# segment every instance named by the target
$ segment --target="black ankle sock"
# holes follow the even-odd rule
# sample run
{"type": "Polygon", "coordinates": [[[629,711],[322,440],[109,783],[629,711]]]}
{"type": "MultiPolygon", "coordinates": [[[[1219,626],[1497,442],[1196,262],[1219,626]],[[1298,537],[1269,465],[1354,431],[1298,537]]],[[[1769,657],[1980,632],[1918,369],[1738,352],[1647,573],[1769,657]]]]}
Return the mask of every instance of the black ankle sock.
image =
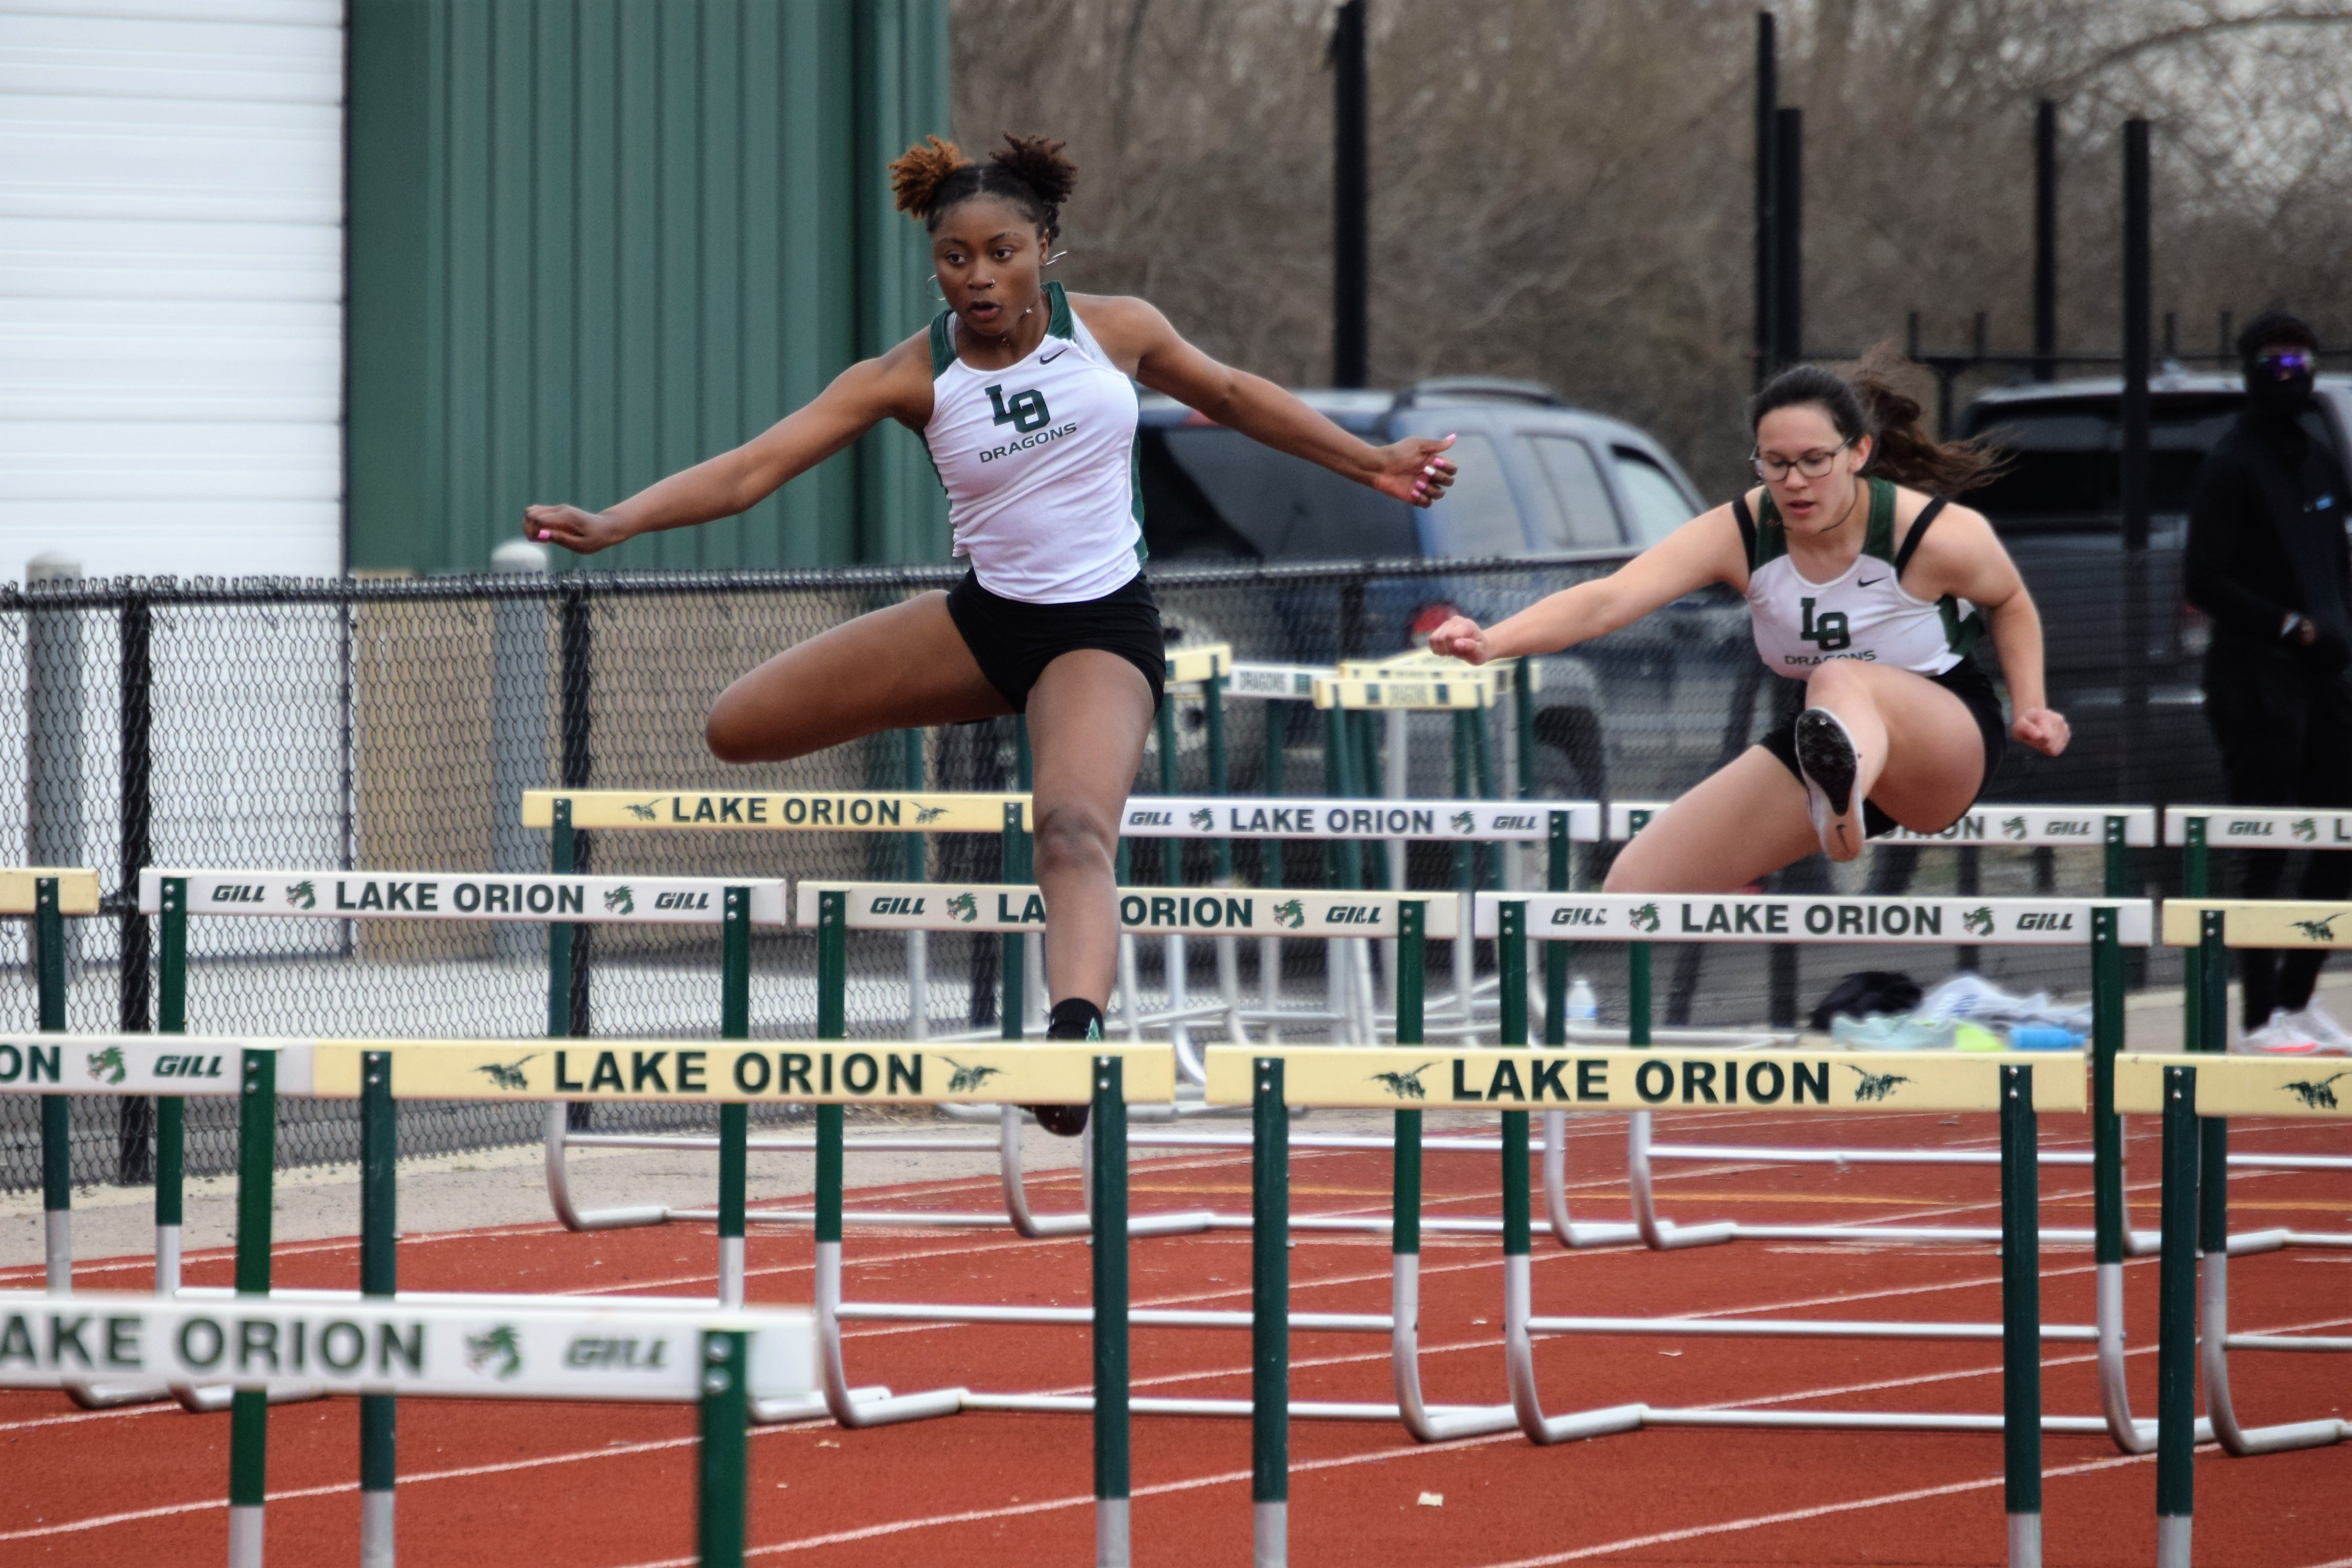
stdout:
{"type": "Polygon", "coordinates": [[[1054,1003],[1050,1011],[1046,1038],[1051,1040],[1079,1040],[1104,1039],[1102,1013],[1097,1006],[1085,998],[1070,998],[1054,1003]]]}

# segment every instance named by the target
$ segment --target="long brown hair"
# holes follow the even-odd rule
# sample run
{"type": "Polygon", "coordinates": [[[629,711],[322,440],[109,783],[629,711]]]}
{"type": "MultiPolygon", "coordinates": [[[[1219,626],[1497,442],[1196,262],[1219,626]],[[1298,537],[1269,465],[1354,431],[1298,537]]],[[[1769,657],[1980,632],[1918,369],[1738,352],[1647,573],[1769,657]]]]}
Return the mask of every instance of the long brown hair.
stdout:
{"type": "Polygon", "coordinates": [[[1888,344],[1872,347],[1843,376],[1822,366],[1798,366],[1778,375],[1751,399],[1748,410],[1752,433],[1765,414],[1785,406],[1819,406],[1846,441],[1871,435],[1874,447],[1864,472],[1936,495],[1957,496],[1995,478],[2006,464],[2004,456],[1978,440],[1938,442],[1921,425],[1922,405],[1898,384],[1917,368],[1888,344]]]}

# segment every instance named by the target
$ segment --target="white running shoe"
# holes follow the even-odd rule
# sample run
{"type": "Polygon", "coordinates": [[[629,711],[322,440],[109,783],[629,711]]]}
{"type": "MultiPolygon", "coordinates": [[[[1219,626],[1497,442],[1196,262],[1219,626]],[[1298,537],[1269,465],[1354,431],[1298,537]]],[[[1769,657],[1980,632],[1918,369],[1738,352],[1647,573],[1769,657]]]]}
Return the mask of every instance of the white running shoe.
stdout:
{"type": "Polygon", "coordinates": [[[2323,1009],[2315,999],[2301,1009],[2276,1014],[2273,1020],[2314,1040],[2323,1053],[2352,1055],[2352,1034],[2323,1009]]]}
{"type": "Polygon", "coordinates": [[[2319,1041],[2310,1033],[2297,1027],[2294,1020],[2297,1016],[2274,1009],[2264,1027],[2245,1032],[2231,1048],[2233,1053],[2254,1055],[2299,1056],[2318,1054],[2322,1048],[2319,1041]]]}
{"type": "Polygon", "coordinates": [[[1808,795],[1808,813],[1825,852],[1834,862],[1850,862],[1859,855],[1865,837],[1854,789],[1859,769],[1858,749],[1843,722],[1827,708],[1809,707],[1800,714],[1794,730],[1794,747],[1808,795]]]}

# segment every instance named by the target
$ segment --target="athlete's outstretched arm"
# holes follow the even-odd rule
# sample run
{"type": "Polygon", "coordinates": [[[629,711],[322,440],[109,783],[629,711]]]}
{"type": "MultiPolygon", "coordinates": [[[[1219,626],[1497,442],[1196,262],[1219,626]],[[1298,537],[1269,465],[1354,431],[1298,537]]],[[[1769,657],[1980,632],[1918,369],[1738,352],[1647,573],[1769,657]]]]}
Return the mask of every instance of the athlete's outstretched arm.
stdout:
{"type": "Polygon", "coordinates": [[[1440,455],[1454,443],[1451,435],[1442,441],[1411,438],[1378,448],[1357,437],[1269,380],[1222,364],[1185,340],[1157,308],[1137,298],[1089,297],[1072,300],[1102,346],[1134,379],[1266,445],[1318,464],[1411,505],[1426,507],[1439,497],[1454,478],[1454,465],[1440,455]]]}
{"type": "Polygon", "coordinates": [[[2012,734],[2021,742],[2054,758],[2064,749],[2071,734],[2065,718],[2046,706],[2042,630],[2035,602],[1989,521],[1971,507],[1948,507],[1918,547],[1902,586],[1916,598],[1932,600],[1948,593],[1967,600],[1984,611],[2013,709],[2012,734]]]}
{"type": "Polygon", "coordinates": [[[1492,659],[1552,652],[1617,630],[1713,581],[1744,587],[1746,575],[1739,535],[1728,505],[1701,514],[1612,574],[1555,593],[1486,630],[1463,615],[1449,619],[1431,635],[1430,651],[1481,664],[1492,659]]]}
{"type": "Polygon", "coordinates": [[[741,445],[669,476],[598,514],[568,505],[536,505],[525,508],[525,537],[584,554],[595,552],[643,533],[695,525],[746,511],[800,474],[845,448],[886,418],[897,418],[919,431],[930,416],[932,397],[927,341],[919,334],[877,359],[856,362],[842,372],[817,397],[741,445]]]}

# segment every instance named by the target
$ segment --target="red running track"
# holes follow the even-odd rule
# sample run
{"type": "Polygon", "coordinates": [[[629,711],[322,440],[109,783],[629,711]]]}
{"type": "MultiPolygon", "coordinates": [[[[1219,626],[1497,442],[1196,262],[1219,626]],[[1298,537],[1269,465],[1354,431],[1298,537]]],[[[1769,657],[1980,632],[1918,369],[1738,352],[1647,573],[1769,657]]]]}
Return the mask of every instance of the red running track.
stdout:
{"type": "MultiPolygon", "coordinates": [[[[1512,1434],[1423,1448],[1390,1425],[1299,1423],[1293,1426],[1292,1559],[1502,1568],[1556,1563],[1999,1564],[2003,1553],[2000,1442],[1980,1437],[1662,1429],[1542,1449],[1512,1434]]],[[[752,1561],[811,1564],[1020,1564],[1091,1560],[1091,1437],[1083,1416],[969,1415],[858,1433],[815,1422],[759,1430],[751,1444],[752,1561]]],[[[401,1408],[399,1521],[403,1568],[520,1562],[625,1568],[691,1562],[695,1413],[682,1408],[409,1400],[401,1408]]],[[[0,1395],[0,1565],[212,1562],[225,1557],[227,1420],[161,1406],[83,1413],[54,1393],[0,1395]]],[[[1534,1271],[1538,1312],[1997,1319],[1998,1265],[1991,1247],[1749,1242],[1658,1256],[1630,1249],[1564,1253],[1538,1236],[1534,1271]]],[[[1538,1351],[1549,1410],[1617,1403],[1992,1411],[2000,1397],[1993,1344],[1576,1338],[1545,1340],[1538,1351]]],[[[679,1293],[713,1288],[715,1251],[705,1226],[573,1235],[549,1225],[404,1239],[401,1279],[408,1288],[679,1293]]],[[[1662,1167],[1662,1207],[1685,1219],[1995,1222],[1992,1170],[1723,1165],[1662,1167]]],[[[2202,1449],[2197,1462],[2199,1562],[2210,1568],[2352,1568],[2352,1450],[2338,1448],[2239,1461],[2202,1449]]],[[[1140,1564],[1247,1561],[1249,1546],[1247,1423],[1140,1417],[1136,1423],[1134,1534],[1140,1564]]],[[[849,1298],[1084,1304],[1086,1247],[968,1231],[851,1231],[849,1298]]],[[[845,1336],[853,1382],[1084,1391],[1088,1343],[1081,1329],[862,1324],[845,1336]]],[[[272,1413],[268,1547],[272,1563],[348,1563],[357,1557],[356,1404],[283,1406],[272,1413]]],[[[2153,1560],[2153,1467],[2093,1437],[2047,1441],[2046,1542],[2052,1563],[2138,1565],[2153,1560]]],[[[1498,1243],[1430,1237],[1423,1254],[1423,1379],[1433,1402],[1503,1402],[1498,1243]]],[[[2233,1269],[2233,1329],[2256,1333],[2352,1324],[2352,1251],[2302,1250],[2241,1259],[2233,1269]]],[[[1234,1233],[1136,1242],[1135,1304],[1248,1305],[1249,1240],[1234,1233]]],[[[2242,1354],[2232,1358],[2241,1415],[2256,1422],[2348,1413],[2352,1358],[2242,1354]]],[[[1247,1341],[1240,1333],[1136,1331],[1138,1391],[1246,1397],[1247,1341]]],[[[1302,1310],[1385,1312],[1389,1280],[1384,1239],[1300,1236],[1293,1254],[1294,1303],[1302,1310]]],[[[2231,1183],[2237,1223],[2352,1231],[2352,1184],[2338,1176],[2241,1173],[2231,1183]]],[[[1294,1335],[1296,1397],[1389,1399],[1384,1335],[1294,1335]]],[[[1245,1208],[1246,1156],[1199,1154],[1137,1161],[1135,1207],[1245,1208]]],[[[1294,1209],[1383,1213],[1386,1156],[1302,1152],[1294,1157],[1294,1209]]],[[[1572,1118],[1571,1192],[1580,1219],[1623,1216],[1621,1119],[1572,1118]]],[[[807,1231],[770,1228],[751,1236],[750,1292],[757,1301],[806,1302],[813,1250],[807,1231]]],[[[1885,1115],[1836,1122],[1840,1141],[1991,1146],[1990,1118],[1885,1115]]],[[[1427,1164],[1430,1214],[1494,1212],[1492,1156],[1433,1154],[1427,1164]]],[[[2126,1264],[2135,1407],[2154,1412],[2154,1260],[2126,1264]]],[[[2088,1250],[2044,1252],[2044,1313],[2054,1322],[2092,1320],[2088,1250]]],[[[1819,1141],[1820,1119],[1661,1117],[1661,1134],[1819,1141]]],[[[2097,1407],[2088,1346],[2056,1345],[2044,1355],[2046,1407],[2086,1415],[2097,1407]]],[[[278,1248],[281,1284],[352,1286],[355,1240],[278,1248]]],[[[987,1203],[993,1177],[862,1189],[859,1204],[950,1209],[987,1203]]],[[[2342,1138],[2305,1124],[2233,1124],[2240,1149],[2324,1151],[2342,1138]]],[[[2045,1224],[2089,1224],[2088,1171],[2044,1168],[2045,1224]]],[[[83,1288],[138,1287],[145,1260],[82,1267],[83,1288]]],[[[1034,1178],[1040,1207],[1079,1207],[1074,1172],[1034,1178]]],[[[189,1260],[191,1283],[228,1283],[230,1259],[215,1252],[189,1260]]],[[[2135,1172],[2153,1176],[2153,1125],[2134,1127],[2135,1172]]],[[[2154,1223],[2152,1182],[2132,1184],[2137,1220],[2154,1223]]],[[[2081,1130],[2049,1118],[2053,1145],[2081,1130]]]]}

